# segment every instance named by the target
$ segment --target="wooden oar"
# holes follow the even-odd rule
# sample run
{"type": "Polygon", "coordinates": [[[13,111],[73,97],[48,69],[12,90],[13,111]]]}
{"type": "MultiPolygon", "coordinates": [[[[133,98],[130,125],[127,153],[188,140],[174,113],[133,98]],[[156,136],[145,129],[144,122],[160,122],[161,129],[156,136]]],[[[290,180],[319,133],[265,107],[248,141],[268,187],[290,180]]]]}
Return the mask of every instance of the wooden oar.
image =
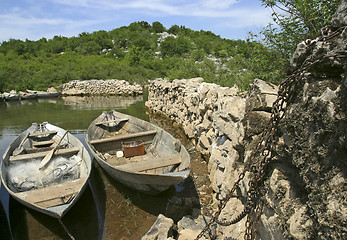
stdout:
{"type": "Polygon", "coordinates": [[[60,139],[54,148],[45,156],[41,162],[39,169],[41,170],[51,159],[55,151],[58,147],[62,140],[68,132],[67,130],[62,137],[60,139]]]}
{"type": "Polygon", "coordinates": [[[14,156],[16,156],[22,153],[24,149],[23,146],[24,143],[28,137],[30,133],[28,132],[22,140],[18,148],[15,149],[12,154],[14,156]]]}

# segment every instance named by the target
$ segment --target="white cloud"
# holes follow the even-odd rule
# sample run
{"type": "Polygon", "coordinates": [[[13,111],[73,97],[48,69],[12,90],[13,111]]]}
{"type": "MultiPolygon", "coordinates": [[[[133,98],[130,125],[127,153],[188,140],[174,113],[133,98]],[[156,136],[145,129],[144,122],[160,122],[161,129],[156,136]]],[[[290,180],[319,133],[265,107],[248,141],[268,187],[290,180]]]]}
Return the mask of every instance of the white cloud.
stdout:
{"type": "Polygon", "coordinates": [[[238,1],[236,0],[203,0],[201,1],[201,5],[203,8],[210,9],[226,9],[233,5],[238,1]]]}
{"type": "MultiPolygon", "coordinates": [[[[132,10],[151,11],[152,14],[165,14],[168,16],[196,16],[214,18],[219,18],[224,17],[229,18],[237,16],[239,9],[233,7],[239,1],[235,0],[195,0],[181,1],[177,0],[175,1],[153,0],[78,0],[73,1],[69,0],[49,0],[52,2],[62,4],[68,6],[83,7],[91,9],[101,9],[105,11],[120,10],[132,10]]],[[[247,9],[243,7],[242,12],[248,11],[248,14],[256,14],[263,13],[262,11],[254,12],[254,10],[251,6],[247,9]]]]}
{"type": "Polygon", "coordinates": [[[31,1],[25,0],[26,6],[21,6],[18,2],[14,3],[11,7],[0,9],[0,40],[7,40],[10,38],[31,39],[35,39],[57,35],[72,36],[82,32],[91,30],[112,29],[118,27],[120,23],[126,25],[132,23],[130,22],[152,19],[163,21],[170,19],[169,23],[191,27],[193,22],[198,23],[197,25],[205,30],[207,29],[219,35],[226,35],[221,33],[244,28],[258,26],[265,26],[271,19],[268,10],[260,6],[259,0],[165,0],[71,0],[41,0],[31,1]],[[216,33],[214,29],[221,31],[216,33]]]}

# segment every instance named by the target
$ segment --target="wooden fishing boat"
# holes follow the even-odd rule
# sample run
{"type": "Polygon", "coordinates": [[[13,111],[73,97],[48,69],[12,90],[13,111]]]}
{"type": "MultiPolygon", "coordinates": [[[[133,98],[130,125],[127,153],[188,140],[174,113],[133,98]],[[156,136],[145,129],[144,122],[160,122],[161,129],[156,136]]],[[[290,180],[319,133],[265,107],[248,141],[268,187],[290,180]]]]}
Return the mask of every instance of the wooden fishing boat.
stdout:
{"type": "Polygon", "coordinates": [[[37,98],[37,94],[33,93],[25,92],[20,91],[19,93],[20,97],[21,100],[26,99],[33,99],[37,98]]]}
{"type": "Polygon", "coordinates": [[[70,133],[61,128],[45,122],[40,124],[35,123],[29,128],[20,134],[10,145],[4,154],[1,165],[1,178],[2,184],[10,194],[14,198],[24,205],[40,212],[56,218],[62,218],[67,211],[71,208],[80,197],[88,184],[88,180],[91,169],[92,160],[87,150],[79,140],[70,133]]]}
{"type": "Polygon", "coordinates": [[[11,93],[4,92],[2,95],[2,98],[6,101],[15,100],[19,100],[19,94],[11,93]]]}
{"type": "Polygon", "coordinates": [[[53,98],[58,97],[62,94],[60,92],[56,92],[40,91],[30,90],[26,90],[27,92],[32,94],[36,94],[37,98],[53,98]]]}
{"type": "Polygon", "coordinates": [[[92,122],[87,131],[86,138],[86,142],[95,158],[102,168],[112,177],[132,189],[145,193],[153,195],[157,194],[167,189],[172,185],[180,183],[188,177],[190,172],[190,158],[189,154],[185,148],[180,142],[167,132],[161,128],[143,120],[124,114],[114,111],[104,112],[92,122]]]}

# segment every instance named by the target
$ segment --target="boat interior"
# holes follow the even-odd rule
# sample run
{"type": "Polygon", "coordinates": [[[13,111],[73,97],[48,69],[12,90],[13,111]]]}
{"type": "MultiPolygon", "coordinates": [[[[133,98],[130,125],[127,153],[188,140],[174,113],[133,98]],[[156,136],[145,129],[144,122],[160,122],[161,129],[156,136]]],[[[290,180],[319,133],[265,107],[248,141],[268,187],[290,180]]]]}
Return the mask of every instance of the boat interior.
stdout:
{"type": "Polygon", "coordinates": [[[7,159],[6,170],[6,176],[7,186],[21,199],[39,206],[45,208],[59,205],[69,203],[80,190],[87,178],[87,172],[84,168],[85,165],[80,155],[80,146],[73,146],[69,141],[69,134],[66,134],[62,140],[55,130],[45,129],[44,125],[39,124],[37,128],[33,131],[27,131],[15,146],[11,154],[7,159]],[[45,157],[50,154],[54,148],[53,154],[48,163],[41,169],[40,164],[45,157]]]}
{"type": "Polygon", "coordinates": [[[135,120],[113,115],[113,112],[105,113],[95,120],[94,128],[89,131],[90,139],[90,144],[95,152],[107,163],[125,171],[132,171],[136,172],[158,174],[172,172],[178,170],[182,157],[180,153],[180,142],[176,140],[176,147],[171,147],[163,141],[163,130],[154,128],[149,125],[141,124],[135,120]]]}

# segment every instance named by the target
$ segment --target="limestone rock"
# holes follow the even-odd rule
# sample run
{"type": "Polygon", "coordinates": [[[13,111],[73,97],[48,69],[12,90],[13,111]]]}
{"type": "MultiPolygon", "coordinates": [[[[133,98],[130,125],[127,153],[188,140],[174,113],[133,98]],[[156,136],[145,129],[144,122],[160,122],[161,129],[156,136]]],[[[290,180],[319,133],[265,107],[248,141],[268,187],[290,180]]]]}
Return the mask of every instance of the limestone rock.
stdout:
{"type": "Polygon", "coordinates": [[[53,87],[51,87],[47,89],[47,92],[52,93],[54,93],[59,92],[53,87]]]}
{"type": "Polygon", "coordinates": [[[270,112],[272,107],[273,102],[275,101],[277,97],[278,87],[275,85],[264,81],[256,78],[252,84],[250,84],[249,96],[246,103],[246,111],[266,111],[270,112]]]}
{"type": "Polygon", "coordinates": [[[294,68],[298,67],[298,63],[301,63],[304,56],[306,52],[307,50],[308,52],[308,47],[311,41],[312,40],[306,40],[301,42],[300,42],[297,46],[295,51],[290,61],[290,65],[294,68]]]}
{"type": "MultiPolygon", "coordinates": [[[[205,217],[204,217],[200,215],[198,218],[193,218],[190,216],[186,216],[181,219],[178,223],[177,225],[178,229],[178,240],[190,240],[194,239],[198,236],[205,226],[206,224],[210,219],[211,218],[205,217]]],[[[208,238],[203,237],[199,239],[203,240],[208,238]]],[[[212,229],[213,233],[214,229],[212,229]]]]}
{"type": "Polygon", "coordinates": [[[259,234],[261,237],[261,239],[274,240],[283,240],[285,239],[281,230],[280,219],[279,215],[274,212],[273,209],[266,206],[264,206],[263,212],[260,219],[259,228],[259,234]]]}
{"type": "MultiPolygon", "coordinates": [[[[246,219],[245,218],[236,224],[231,224],[233,225],[222,227],[224,226],[218,226],[217,228],[219,239],[227,239],[231,238],[237,240],[244,240],[245,226],[246,219]]],[[[223,210],[219,218],[219,220],[224,221],[228,221],[235,218],[235,217],[243,211],[243,205],[240,200],[233,198],[227,203],[227,204],[225,208],[223,210]]]]}
{"type": "Polygon", "coordinates": [[[296,239],[301,240],[310,239],[312,238],[313,228],[313,222],[308,216],[306,207],[302,207],[292,215],[288,222],[290,226],[289,230],[291,235],[296,239]]]}
{"type": "Polygon", "coordinates": [[[172,219],[168,218],[161,214],[160,213],[157,219],[150,229],[141,239],[142,240],[151,240],[155,239],[160,240],[166,240],[170,237],[172,236],[172,230],[174,223],[172,219]]]}
{"type": "Polygon", "coordinates": [[[342,27],[347,25],[347,1],[345,0],[341,0],[340,4],[332,19],[332,26],[336,28],[342,27]]]}
{"type": "Polygon", "coordinates": [[[245,99],[242,98],[237,96],[233,97],[228,96],[220,99],[219,98],[220,106],[220,110],[227,112],[227,113],[233,122],[241,121],[244,118],[246,105],[245,99]]]}
{"type": "Polygon", "coordinates": [[[182,198],[174,197],[169,200],[169,201],[166,207],[166,216],[170,217],[172,219],[176,222],[180,220],[183,216],[188,215],[192,215],[194,207],[195,208],[199,208],[199,200],[195,198],[182,198]]]}

